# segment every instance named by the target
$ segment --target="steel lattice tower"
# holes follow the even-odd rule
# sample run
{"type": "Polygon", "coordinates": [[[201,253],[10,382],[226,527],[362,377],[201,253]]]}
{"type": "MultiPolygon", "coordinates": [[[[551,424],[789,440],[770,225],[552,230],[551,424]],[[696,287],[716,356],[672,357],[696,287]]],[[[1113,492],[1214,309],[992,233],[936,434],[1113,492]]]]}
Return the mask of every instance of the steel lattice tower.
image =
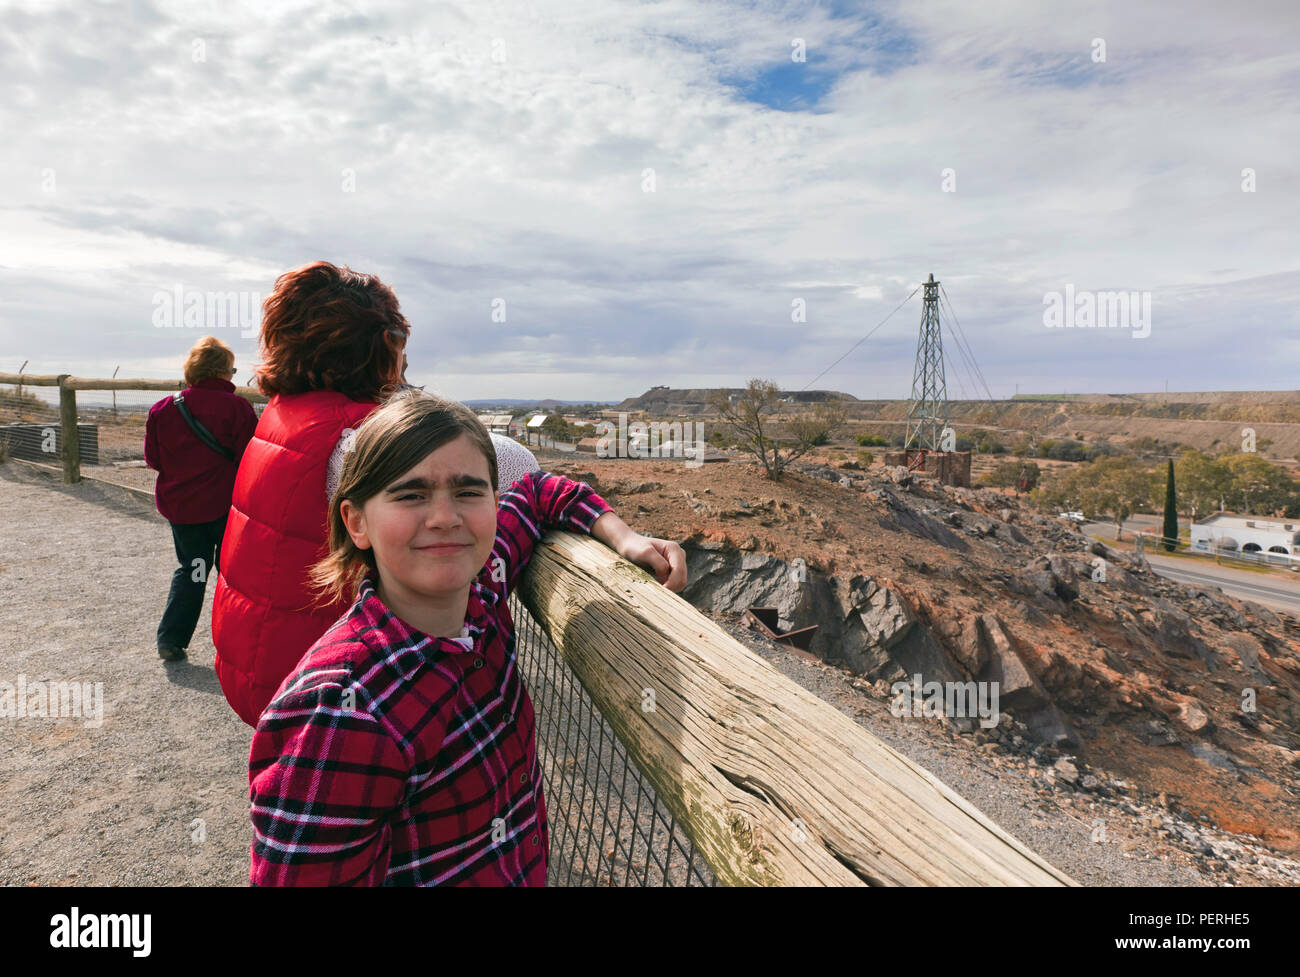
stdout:
{"type": "Polygon", "coordinates": [[[920,448],[935,451],[941,450],[942,431],[948,426],[948,403],[944,368],[939,310],[939,285],[932,273],[924,284],[923,308],[915,361],[913,385],[907,422],[907,437],[904,449],[920,448]]]}

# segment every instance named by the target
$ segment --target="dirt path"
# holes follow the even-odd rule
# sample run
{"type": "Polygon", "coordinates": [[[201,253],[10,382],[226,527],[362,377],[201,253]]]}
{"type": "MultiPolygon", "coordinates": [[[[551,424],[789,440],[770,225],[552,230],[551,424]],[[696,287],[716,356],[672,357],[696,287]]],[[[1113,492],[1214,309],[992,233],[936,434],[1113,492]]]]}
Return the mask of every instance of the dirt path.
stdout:
{"type": "Polygon", "coordinates": [[[0,605],[0,682],[56,681],[102,683],[102,726],[85,717],[5,719],[0,746],[0,786],[6,815],[0,825],[0,884],[85,885],[246,885],[251,834],[247,798],[247,759],[252,733],[227,706],[212,668],[214,652],[210,637],[211,583],[188,663],[164,664],[155,653],[154,631],[165,601],[173,560],[169,526],[144,506],[111,500],[92,486],[54,487],[5,465],[0,465],[0,584],[6,597],[0,605]]]}

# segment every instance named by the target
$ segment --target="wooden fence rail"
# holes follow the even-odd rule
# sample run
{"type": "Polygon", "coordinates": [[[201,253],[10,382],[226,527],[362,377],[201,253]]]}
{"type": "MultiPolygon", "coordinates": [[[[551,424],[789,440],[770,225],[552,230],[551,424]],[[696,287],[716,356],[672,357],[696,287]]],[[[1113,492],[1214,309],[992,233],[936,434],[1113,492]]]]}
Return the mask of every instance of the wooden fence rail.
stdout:
{"type": "Polygon", "coordinates": [[[939,780],[755,656],[698,610],[595,540],[570,533],[551,532],[539,544],[518,592],[521,600],[548,635],[633,758],[723,885],[1077,885],[1074,881],[1020,843],[939,780]]]}
{"type": "MultiPolygon", "coordinates": [[[[173,391],[186,389],[187,385],[183,379],[174,380],[135,378],[83,378],[67,374],[47,375],[0,373],[0,384],[16,384],[21,394],[22,385],[59,387],[60,413],[60,451],[64,482],[72,484],[80,482],[80,456],[77,421],[76,390],[142,390],[173,391]]],[[[237,387],[235,393],[255,403],[265,403],[268,399],[258,391],[250,387],[237,387]]]]}

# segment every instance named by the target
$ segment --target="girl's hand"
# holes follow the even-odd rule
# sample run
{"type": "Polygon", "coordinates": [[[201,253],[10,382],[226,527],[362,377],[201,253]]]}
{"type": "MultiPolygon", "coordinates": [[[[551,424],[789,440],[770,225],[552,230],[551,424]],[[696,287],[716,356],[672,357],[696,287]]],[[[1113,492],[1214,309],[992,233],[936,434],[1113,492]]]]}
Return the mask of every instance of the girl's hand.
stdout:
{"type": "Polygon", "coordinates": [[[681,592],[687,581],[687,571],[684,551],[677,542],[632,533],[615,549],[620,555],[648,571],[670,591],[681,592]]]}

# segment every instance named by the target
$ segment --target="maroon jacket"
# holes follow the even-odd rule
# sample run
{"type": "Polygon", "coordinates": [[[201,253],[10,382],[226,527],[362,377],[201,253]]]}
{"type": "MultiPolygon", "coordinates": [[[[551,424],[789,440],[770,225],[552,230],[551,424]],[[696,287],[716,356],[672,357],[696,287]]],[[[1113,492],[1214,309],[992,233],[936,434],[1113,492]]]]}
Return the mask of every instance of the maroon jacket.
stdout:
{"type": "Polygon", "coordinates": [[[236,393],[234,384],[224,379],[208,378],[183,391],[185,403],[191,414],[211,432],[218,442],[235,453],[233,464],[203,443],[191,429],[175,406],[170,395],[152,406],[146,425],[145,458],[147,465],[159,472],[155,489],[156,508],[170,522],[180,524],[210,523],[228,515],[238,463],[257,426],[257,416],[251,404],[236,393]]]}

